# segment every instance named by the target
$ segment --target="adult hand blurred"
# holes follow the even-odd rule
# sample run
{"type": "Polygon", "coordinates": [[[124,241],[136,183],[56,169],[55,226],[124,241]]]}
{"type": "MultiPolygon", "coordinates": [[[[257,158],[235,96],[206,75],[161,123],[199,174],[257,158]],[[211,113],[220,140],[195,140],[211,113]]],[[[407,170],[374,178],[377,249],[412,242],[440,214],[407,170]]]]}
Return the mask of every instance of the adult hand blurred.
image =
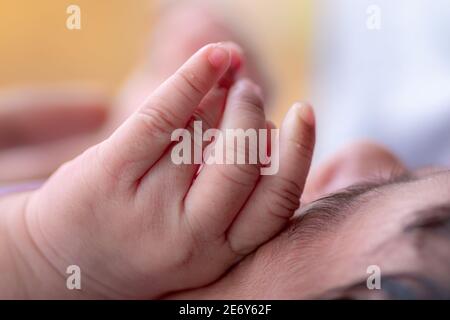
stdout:
{"type": "Polygon", "coordinates": [[[97,141],[98,130],[103,124],[107,114],[108,100],[105,95],[96,90],[89,88],[56,86],[58,87],[49,87],[22,88],[0,92],[0,185],[8,184],[26,180],[45,178],[50,174],[62,163],[72,158],[97,141]]]}

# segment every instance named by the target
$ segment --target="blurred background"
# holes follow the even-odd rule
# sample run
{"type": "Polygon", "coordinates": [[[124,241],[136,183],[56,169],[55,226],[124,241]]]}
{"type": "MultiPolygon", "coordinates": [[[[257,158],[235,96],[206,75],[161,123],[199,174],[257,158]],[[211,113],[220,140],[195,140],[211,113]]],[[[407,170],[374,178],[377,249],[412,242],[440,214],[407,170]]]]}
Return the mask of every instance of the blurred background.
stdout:
{"type": "MultiPolygon", "coordinates": [[[[344,144],[355,139],[368,138],[387,145],[412,167],[431,163],[450,164],[450,2],[446,0],[423,1],[419,0],[315,0],[213,0],[204,2],[222,15],[231,28],[248,40],[261,68],[269,79],[271,98],[268,108],[270,116],[279,125],[286,111],[295,100],[309,100],[315,105],[319,126],[316,162],[321,160],[344,144]]],[[[67,83],[95,85],[101,88],[111,97],[115,97],[126,79],[141,59],[148,45],[155,22],[168,2],[173,5],[178,1],[127,0],[39,0],[0,0],[0,89],[5,90],[16,87],[67,83]],[[81,9],[81,30],[66,29],[67,7],[76,3],[81,9]]],[[[193,5],[200,2],[185,0],[193,5]]]]}
{"type": "MultiPolygon", "coordinates": [[[[86,82],[103,87],[109,94],[115,94],[136,64],[151,36],[152,26],[168,1],[136,0],[76,0],[42,0],[38,1],[20,0],[0,0],[0,87],[27,85],[39,83],[86,82]],[[66,9],[71,4],[77,4],[81,10],[82,28],[78,30],[67,30],[66,25],[67,16],[66,9]]],[[[251,37],[251,42],[257,46],[273,78],[270,82],[283,84],[283,90],[276,90],[282,94],[277,97],[277,105],[285,106],[274,114],[275,120],[279,122],[290,103],[301,96],[305,89],[304,70],[306,63],[305,57],[311,22],[311,1],[286,0],[281,2],[273,0],[218,1],[213,0],[205,2],[231,20],[230,25],[236,29],[243,28],[246,37],[251,37]]],[[[197,1],[191,1],[195,7],[197,1]]]]}
{"type": "Polygon", "coordinates": [[[152,1],[138,0],[129,1],[119,0],[83,0],[79,1],[53,0],[32,1],[26,0],[0,0],[0,86],[4,87],[59,82],[90,82],[102,86],[112,94],[133,66],[151,25],[152,1]],[[68,30],[65,25],[68,15],[65,10],[74,2],[81,8],[81,30],[68,30]]]}

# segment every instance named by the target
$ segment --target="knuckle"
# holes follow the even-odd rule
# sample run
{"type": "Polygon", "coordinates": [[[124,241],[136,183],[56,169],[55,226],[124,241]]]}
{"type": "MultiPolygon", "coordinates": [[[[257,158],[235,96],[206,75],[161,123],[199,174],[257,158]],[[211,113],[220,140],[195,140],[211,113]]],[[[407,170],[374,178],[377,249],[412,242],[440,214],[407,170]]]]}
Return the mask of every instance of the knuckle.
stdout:
{"type": "Polygon", "coordinates": [[[291,146],[295,153],[301,160],[305,160],[308,161],[312,159],[314,148],[314,142],[310,140],[306,137],[303,135],[300,139],[296,139],[292,138],[289,139],[291,146]]]}
{"type": "Polygon", "coordinates": [[[149,107],[145,107],[140,109],[137,114],[140,121],[149,135],[157,137],[165,137],[171,134],[174,129],[178,128],[176,124],[180,122],[180,119],[176,119],[178,118],[168,110],[171,110],[163,105],[165,104],[160,102],[154,103],[149,107]]]}
{"type": "Polygon", "coordinates": [[[263,102],[261,97],[257,94],[250,90],[242,90],[238,98],[241,103],[252,107],[252,109],[257,109],[262,110],[263,108],[263,102]]]}
{"type": "Polygon", "coordinates": [[[226,181],[231,182],[231,184],[238,185],[245,187],[253,187],[257,180],[259,176],[259,169],[254,165],[218,165],[217,168],[219,175],[226,181]]]}
{"type": "Polygon", "coordinates": [[[238,102],[244,105],[246,105],[252,108],[253,109],[263,109],[263,104],[264,106],[263,100],[260,94],[259,95],[254,87],[253,89],[253,85],[244,83],[244,84],[240,86],[240,89],[237,89],[234,93],[234,99],[238,102]]]}
{"type": "Polygon", "coordinates": [[[246,101],[240,101],[236,104],[235,108],[236,108],[238,113],[240,113],[243,120],[246,121],[259,122],[263,119],[265,119],[265,115],[264,111],[261,107],[257,107],[253,104],[246,101]]]}
{"type": "Polygon", "coordinates": [[[185,98],[192,102],[197,102],[198,98],[204,96],[208,90],[208,85],[203,81],[202,81],[200,77],[196,75],[196,73],[187,69],[183,69],[178,72],[179,78],[174,82],[177,89],[185,98]]]}
{"type": "Polygon", "coordinates": [[[215,124],[213,120],[211,115],[203,109],[199,109],[199,108],[194,111],[193,118],[191,122],[196,121],[201,121],[202,124],[204,129],[205,130],[216,127],[215,126],[215,124]]]}
{"type": "Polygon", "coordinates": [[[285,219],[290,218],[294,211],[297,210],[300,204],[300,195],[302,190],[298,184],[294,181],[290,179],[278,176],[273,176],[276,180],[265,188],[264,191],[266,202],[267,207],[271,214],[279,217],[285,219]]]}

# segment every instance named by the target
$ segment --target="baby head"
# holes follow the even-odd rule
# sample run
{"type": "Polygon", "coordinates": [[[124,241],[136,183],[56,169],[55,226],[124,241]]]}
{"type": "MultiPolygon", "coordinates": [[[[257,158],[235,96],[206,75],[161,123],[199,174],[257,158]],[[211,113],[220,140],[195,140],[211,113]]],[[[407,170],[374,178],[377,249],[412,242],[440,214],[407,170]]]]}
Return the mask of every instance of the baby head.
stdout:
{"type": "Polygon", "coordinates": [[[305,195],[309,202],[303,205],[286,230],[233,268],[228,275],[218,282],[206,288],[186,293],[192,297],[217,298],[263,298],[286,299],[319,298],[398,298],[402,299],[427,298],[450,298],[450,182],[450,170],[428,169],[414,172],[406,170],[397,158],[384,149],[370,143],[358,143],[339,153],[310,177],[305,195]]]}

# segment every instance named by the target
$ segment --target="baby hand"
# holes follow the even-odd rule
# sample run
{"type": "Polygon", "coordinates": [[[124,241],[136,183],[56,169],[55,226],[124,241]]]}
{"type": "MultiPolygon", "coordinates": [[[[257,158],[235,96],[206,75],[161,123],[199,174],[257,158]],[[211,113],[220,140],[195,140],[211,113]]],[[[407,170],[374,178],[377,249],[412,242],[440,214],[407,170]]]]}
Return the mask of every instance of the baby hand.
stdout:
{"type": "Polygon", "coordinates": [[[32,294],[61,298],[66,293],[68,297],[157,298],[167,293],[205,285],[217,279],[233,264],[278,233],[297,208],[311,160],[314,141],[314,123],[311,109],[307,106],[293,106],[281,128],[279,149],[280,167],[275,175],[260,177],[260,164],[206,164],[198,174],[199,164],[175,164],[171,157],[173,131],[179,128],[191,127],[193,119],[202,121],[203,127],[218,127],[222,129],[267,129],[259,88],[247,80],[238,81],[229,91],[220,84],[233,67],[237,54],[230,44],[207,45],[189,59],[177,72],[153,92],[145,104],[137,111],[110,137],[60,168],[41,189],[24,197],[23,215],[10,215],[8,227],[23,230],[21,239],[14,239],[18,251],[25,252],[30,267],[41,278],[49,277],[46,290],[38,291],[35,287],[32,294]],[[82,291],[73,292],[66,289],[66,268],[70,265],[79,265],[82,276],[82,291]]]}

